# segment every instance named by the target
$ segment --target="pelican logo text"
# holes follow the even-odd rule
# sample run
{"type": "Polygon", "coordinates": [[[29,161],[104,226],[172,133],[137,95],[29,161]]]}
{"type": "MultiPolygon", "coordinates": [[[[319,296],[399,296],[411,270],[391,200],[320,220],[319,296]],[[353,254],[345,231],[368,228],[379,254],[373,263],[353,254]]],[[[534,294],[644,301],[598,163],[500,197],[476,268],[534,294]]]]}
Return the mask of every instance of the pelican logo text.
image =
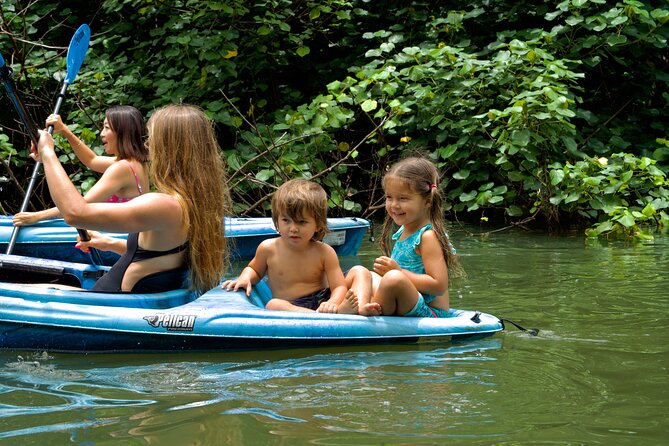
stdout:
{"type": "Polygon", "coordinates": [[[192,315],[168,314],[161,314],[159,315],[145,316],[143,319],[147,321],[152,327],[157,328],[161,326],[169,331],[193,331],[196,318],[196,316],[192,315]]]}

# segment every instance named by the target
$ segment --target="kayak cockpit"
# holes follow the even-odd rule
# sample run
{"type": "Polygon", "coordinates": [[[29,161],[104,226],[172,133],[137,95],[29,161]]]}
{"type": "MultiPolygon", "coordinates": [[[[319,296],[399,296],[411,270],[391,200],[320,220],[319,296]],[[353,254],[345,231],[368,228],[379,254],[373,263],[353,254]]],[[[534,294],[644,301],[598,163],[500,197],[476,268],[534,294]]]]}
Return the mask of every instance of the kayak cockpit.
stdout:
{"type": "Polygon", "coordinates": [[[112,307],[145,308],[165,309],[183,305],[196,299],[199,294],[187,289],[180,289],[157,293],[130,293],[95,292],[89,291],[95,283],[110,267],[10,255],[0,255],[0,280],[3,289],[2,294],[8,297],[14,297],[42,302],[56,302],[72,304],[94,305],[112,307]]]}

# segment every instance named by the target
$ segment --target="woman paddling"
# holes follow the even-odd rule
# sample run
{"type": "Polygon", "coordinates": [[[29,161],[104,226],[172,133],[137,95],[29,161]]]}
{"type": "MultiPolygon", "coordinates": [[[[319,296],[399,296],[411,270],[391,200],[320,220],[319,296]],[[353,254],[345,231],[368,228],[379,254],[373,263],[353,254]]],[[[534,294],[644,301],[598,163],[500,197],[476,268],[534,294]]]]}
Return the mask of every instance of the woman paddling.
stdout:
{"type": "MultiPolygon", "coordinates": [[[[147,164],[149,157],[148,149],[145,145],[146,127],[142,115],[136,108],[129,106],[114,106],[107,110],[100,136],[107,156],[98,155],[72,132],[62,121],[61,117],[55,113],[46,119],[46,126],[52,125],[55,133],[60,133],[65,136],[79,160],[88,168],[103,174],[96,184],[83,196],[87,202],[111,202],[115,203],[128,201],[148,191],[149,185],[147,164]]],[[[43,220],[61,217],[57,206],[43,211],[18,213],[13,218],[14,226],[21,226],[33,224],[43,220]]]]}
{"type": "Polygon", "coordinates": [[[225,175],[219,146],[216,140],[212,123],[198,107],[182,104],[167,106],[154,112],[148,123],[148,145],[151,155],[150,174],[157,191],[146,193],[128,202],[117,204],[87,202],[77,191],[61,165],[54,151],[54,140],[47,132],[41,131],[38,146],[39,158],[43,164],[49,190],[53,199],[67,223],[78,228],[129,234],[127,241],[109,238],[94,233],[90,242],[79,242],[82,248],[112,249],[123,255],[109,272],[98,281],[93,290],[113,292],[158,292],[180,287],[183,276],[188,275],[191,288],[202,292],[215,287],[223,276],[228,256],[224,232],[224,216],[229,207],[230,200],[225,185],[225,175]]]}

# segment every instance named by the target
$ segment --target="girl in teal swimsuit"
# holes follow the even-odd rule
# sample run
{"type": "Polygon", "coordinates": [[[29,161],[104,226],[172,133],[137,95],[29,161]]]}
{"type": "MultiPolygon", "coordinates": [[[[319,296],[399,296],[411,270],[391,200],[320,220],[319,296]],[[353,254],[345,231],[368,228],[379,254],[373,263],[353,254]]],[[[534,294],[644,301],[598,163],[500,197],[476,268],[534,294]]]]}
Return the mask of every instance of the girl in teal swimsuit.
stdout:
{"type": "Polygon", "coordinates": [[[442,206],[442,196],[438,187],[439,175],[435,165],[425,158],[412,157],[395,164],[384,177],[383,186],[386,197],[386,217],[380,242],[383,255],[375,260],[372,272],[361,266],[353,267],[346,276],[347,284],[357,297],[359,314],[366,315],[397,315],[413,317],[444,317],[448,316],[449,302],[448,287],[449,271],[462,273],[453,249],[445,230],[442,206]],[[390,257],[388,257],[388,243],[391,238],[395,241],[390,257]],[[391,227],[394,223],[400,228],[391,236],[391,227]]]}

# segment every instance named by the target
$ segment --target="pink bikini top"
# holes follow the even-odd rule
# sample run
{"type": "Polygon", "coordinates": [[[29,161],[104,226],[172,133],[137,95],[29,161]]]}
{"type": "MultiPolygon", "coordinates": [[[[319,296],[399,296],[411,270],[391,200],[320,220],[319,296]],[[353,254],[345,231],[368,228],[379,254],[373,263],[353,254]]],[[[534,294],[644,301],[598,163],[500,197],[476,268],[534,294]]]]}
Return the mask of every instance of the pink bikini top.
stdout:
{"type": "MultiPolygon", "coordinates": [[[[111,195],[105,202],[112,203],[123,203],[131,200],[135,197],[127,198],[123,198],[116,195],[111,195]]],[[[130,168],[132,172],[140,195],[142,195],[143,191],[137,175],[132,165],[129,161],[125,160],[120,160],[125,162],[130,168]]]]}

